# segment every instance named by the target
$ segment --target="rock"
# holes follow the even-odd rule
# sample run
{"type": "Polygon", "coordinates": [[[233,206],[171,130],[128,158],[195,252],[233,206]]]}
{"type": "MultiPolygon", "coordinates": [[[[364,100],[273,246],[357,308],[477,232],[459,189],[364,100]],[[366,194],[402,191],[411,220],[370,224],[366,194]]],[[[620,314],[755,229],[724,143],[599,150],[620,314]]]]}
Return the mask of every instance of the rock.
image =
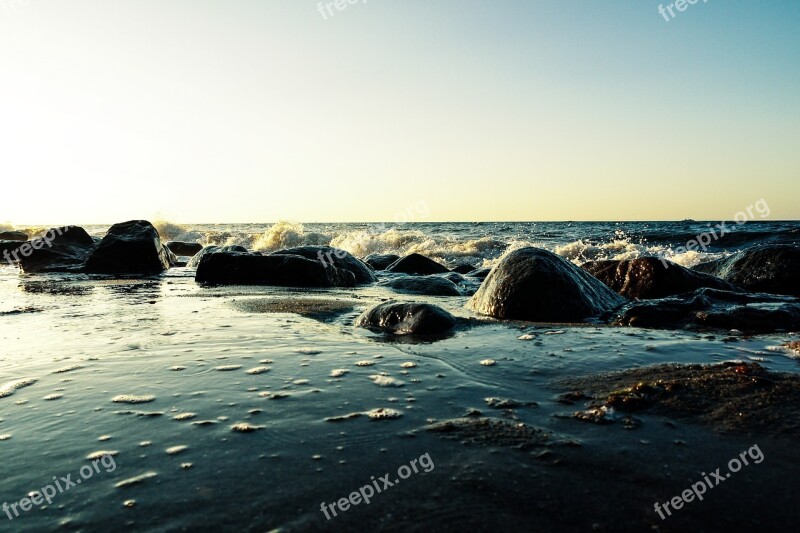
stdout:
{"type": "Polygon", "coordinates": [[[466,263],[460,263],[450,270],[460,274],[467,274],[475,270],[475,268],[473,265],[466,263]]]}
{"type": "Polygon", "coordinates": [[[23,242],[28,241],[29,238],[27,234],[19,231],[5,231],[0,233],[0,241],[12,241],[23,242]]]}
{"type": "Polygon", "coordinates": [[[578,322],[598,316],[615,308],[625,302],[622,298],[597,279],[566,260],[546,250],[535,248],[522,248],[508,253],[494,268],[469,303],[470,308],[479,313],[501,319],[553,322],[578,322]]]}
{"type": "Polygon", "coordinates": [[[377,271],[386,270],[391,264],[400,259],[400,256],[393,254],[371,254],[365,257],[363,261],[377,271]]]}
{"type": "MultiPolygon", "coordinates": [[[[197,268],[204,255],[212,253],[238,253],[249,254],[248,250],[241,246],[235,245],[233,246],[226,246],[222,247],[218,246],[207,246],[193,256],[186,266],[192,268],[197,268]]],[[[257,251],[252,254],[261,255],[257,251]]]]}
{"type": "Polygon", "coordinates": [[[31,247],[29,255],[23,254],[25,247],[20,247],[19,253],[20,265],[25,272],[82,272],[88,258],[97,244],[96,240],[89,235],[83,228],[76,226],[68,226],[57,228],[51,228],[44,234],[42,238],[31,241],[31,247]],[[37,242],[41,248],[34,249],[37,242]]]}
{"type": "Polygon", "coordinates": [[[204,248],[202,244],[177,241],[169,241],[165,246],[177,256],[190,257],[194,256],[204,248]]]}
{"type": "Polygon", "coordinates": [[[306,287],[354,287],[356,283],[355,277],[350,271],[324,264],[320,261],[307,259],[298,255],[288,255],[272,254],[264,256],[256,253],[243,252],[215,252],[204,254],[198,265],[195,280],[204,283],[306,287]]]}
{"type": "Polygon", "coordinates": [[[303,246],[277,251],[272,255],[295,255],[303,257],[307,259],[317,261],[325,265],[332,265],[337,268],[347,270],[353,274],[357,284],[371,283],[377,281],[371,269],[363,262],[344,250],[328,246],[303,246]]]}
{"type": "Polygon", "coordinates": [[[438,335],[447,333],[455,327],[457,322],[456,318],[446,311],[435,305],[420,303],[409,303],[387,302],[368,309],[356,321],[356,326],[398,335],[438,335]]]}
{"type": "Polygon", "coordinates": [[[736,329],[747,332],[760,333],[800,329],[800,303],[793,297],[762,294],[749,294],[711,289],[699,289],[692,293],[660,299],[632,302],[622,307],[611,322],[615,325],[652,328],[681,329],[736,329]]]}
{"type": "Polygon", "coordinates": [[[492,270],[489,268],[481,268],[472,271],[467,274],[467,276],[483,280],[487,277],[492,270]]]}
{"type": "Polygon", "coordinates": [[[646,299],[661,298],[688,292],[705,287],[733,291],[738,290],[732,284],[713,276],[692,271],[680,265],[652,257],[643,257],[631,260],[617,260],[595,261],[584,263],[581,267],[604,283],[617,293],[630,299],[646,299]]]}
{"type": "Polygon", "coordinates": [[[3,254],[3,261],[11,263],[15,263],[11,253],[19,248],[23,244],[18,241],[0,241],[0,254],[3,254]]]}
{"type": "Polygon", "coordinates": [[[781,244],[774,244],[749,248],[738,252],[726,258],[698,265],[692,270],[716,276],[750,291],[789,295],[800,296],[800,246],[781,244]]]}
{"type": "Polygon", "coordinates": [[[150,222],[142,220],[134,220],[113,225],[93,251],[86,263],[85,272],[103,274],[135,274],[148,275],[159,274],[168,269],[175,257],[162,244],[157,230],[150,222]]]}
{"type": "Polygon", "coordinates": [[[439,275],[435,275],[448,280],[455,284],[461,283],[464,281],[464,277],[460,274],[456,272],[450,272],[439,275]]]}
{"type": "Polygon", "coordinates": [[[450,272],[446,267],[418,253],[413,253],[396,261],[386,268],[387,271],[401,273],[416,275],[426,275],[444,273],[450,272]]]}
{"type": "Polygon", "coordinates": [[[452,281],[436,276],[412,277],[414,276],[404,276],[384,282],[384,285],[389,287],[398,292],[412,294],[435,296],[460,296],[462,295],[458,288],[452,281]]]}

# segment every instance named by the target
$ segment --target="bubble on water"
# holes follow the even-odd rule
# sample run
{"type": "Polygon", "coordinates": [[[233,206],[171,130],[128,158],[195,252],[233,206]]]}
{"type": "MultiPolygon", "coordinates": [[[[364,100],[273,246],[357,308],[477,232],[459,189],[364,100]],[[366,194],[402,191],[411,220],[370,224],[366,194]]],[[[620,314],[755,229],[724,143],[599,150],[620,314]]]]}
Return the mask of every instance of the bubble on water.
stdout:
{"type": "Polygon", "coordinates": [[[118,455],[118,451],[114,450],[101,450],[99,451],[93,452],[87,455],[86,458],[88,460],[95,460],[100,459],[105,456],[109,456],[113,457],[118,455]]]}
{"type": "Polygon", "coordinates": [[[102,442],[110,440],[112,437],[109,435],[103,435],[99,437],[98,438],[97,440],[102,442]]]}
{"type": "Polygon", "coordinates": [[[177,446],[173,446],[166,449],[166,453],[169,455],[176,455],[181,453],[187,450],[189,446],[183,445],[175,445],[177,446]]]}
{"type": "Polygon", "coordinates": [[[366,412],[365,414],[371,419],[374,420],[396,419],[403,416],[402,412],[394,409],[388,408],[377,408],[366,412]]]}
{"type": "Polygon", "coordinates": [[[316,355],[322,353],[322,351],[317,349],[309,348],[299,348],[301,349],[296,349],[295,352],[298,353],[306,355],[316,355]]]}
{"type": "Polygon", "coordinates": [[[532,340],[536,338],[536,335],[530,334],[524,334],[518,337],[519,340],[526,340],[524,341],[532,340]]]}
{"type": "Polygon", "coordinates": [[[297,385],[305,385],[310,383],[311,382],[307,379],[297,379],[293,381],[292,380],[292,384],[297,385]]]}
{"type": "Polygon", "coordinates": [[[113,398],[111,402],[118,403],[138,404],[151,402],[155,400],[155,396],[151,395],[118,395],[113,398]]]}
{"type": "Polygon", "coordinates": [[[253,425],[245,422],[241,422],[233,425],[229,428],[234,432],[247,433],[256,431],[264,428],[266,426],[260,425],[253,425]]]}
{"type": "Polygon", "coordinates": [[[375,362],[367,360],[363,360],[355,363],[356,366],[362,367],[366,367],[373,366],[375,362]]]}
{"type": "Polygon", "coordinates": [[[63,395],[61,394],[54,393],[43,397],[43,400],[47,401],[51,401],[63,398],[63,395]]]}
{"type": "Polygon", "coordinates": [[[286,393],[278,392],[263,392],[258,395],[261,397],[276,400],[282,399],[290,397],[290,394],[286,393]]]}
{"type": "Polygon", "coordinates": [[[342,377],[346,374],[349,373],[349,370],[343,369],[333,369],[330,374],[330,376],[336,378],[342,377]]]}
{"type": "Polygon", "coordinates": [[[8,440],[12,438],[12,435],[8,434],[4,434],[0,435],[0,441],[4,441],[8,440]]]}
{"type": "Polygon", "coordinates": [[[215,370],[220,371],[234,371],[242,368],[242,365],[221,365],[223,366],[219,366],[215,367],[215,370]]]}
{"type": "Polygon", "coordinates": [[[193,463],[187,462],[183,463],[181,463],[181,469],[187,470],[193,467],[193,463]]]}
{"type": "Polygon", "coordinates": [[[119,482],[115,484],[115,488],[126,488],[132,486],[140,484],[150,479],[157,477],[158,473],[150,471],[131,478],[126,479],[119,482]]]}
{"type": "Polygon", "coordinates": [[[268,359],[264,359],[259,361],[260,364],[273,364],[273,360],[268,359]]]}
{"type": "Polygon", "coordinates": [[[22,379],[14,380],[1,385],[0,386],[0,399],[11,395],[17,390],[31,385],[37,382],[37,379],[33,378],[26,378],[22,379]]]}
{"type": "Polygon", "coordinates": [[[124,507],[128,508],[132,508],[135,507],[136,503],[136,501],[132,499],[131,500],[127,500],[123,503],[124,507]]]}
{"type": "Polygon", "coordinates": [[[405,369],[416,368],[417,366],[417,364],[413,362],[405,362],[400,365],[400,367],[405,369]]]}
{"type": "Polygon", "coordinates": [[[169,370],[174,371],[181,371],[186,369],[186,367],[184,366],[173,366],[169,368],[169,370]]]}
{"type": "Polygon", "coordinates": [[[186,412],[185,413],[181,413],[173,417],[174,420],[179,421],[189,420],[196,417],[196,413],[186,412]]]}
{"type": "Polygon", "coordinates": [[[270,371],[272,369],[269,367],[264,366],[260,366],[258,367],[252,368],[247,370],[246,373],[252,375],[256,375],[265,373],[270,371]]]}
{"type": "Polygon", "coordinates": [[[492,359],[487,359],[480,361],[480,363],[483,366],[492,366],[496,365],[496,361],[492,359]]]}
{"type": "Polygon", "coordinates": [[[139,444],[140,447],[148,447],[152,445],[152,442],[150,441],[141,441],[139,444]]]}
{"type": "Polygon", "coordinates": [[[192,425],[199,426],[205,426],[214,425],[218,423],[218,421],[212,420],[200,420],[198,421],[192,422],[192,425]]]}
{"type": "Polygon", "coordinates": [[[402,387],[406,384],[402,381],[389,376],[381,375],[373,375],[368,377],[377,385],[383,387],[402,387]]]}
{"type": "Polygon", "coordinates": [[[59,374],[68,372],[84,368],[84,366],[82,365],[77,364],[69,366],[60,368],[52,371],[51,373],[54,374],[59,374]]]}
{"type": "Polygon", "coordinates": [[[330,422],[340,422],[357,418],[365,414],[363,413],[358,412],[351,413],[344,415],[325,418],[325,421],[330,422]]]}

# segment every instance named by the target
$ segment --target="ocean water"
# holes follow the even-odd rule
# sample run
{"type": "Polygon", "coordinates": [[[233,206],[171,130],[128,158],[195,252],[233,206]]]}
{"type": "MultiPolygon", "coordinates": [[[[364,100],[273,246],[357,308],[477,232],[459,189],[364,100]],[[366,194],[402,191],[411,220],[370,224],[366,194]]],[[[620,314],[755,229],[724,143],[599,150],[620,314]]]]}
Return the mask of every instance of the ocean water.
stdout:
{"type": "MultiPolygon", "coordinates": [[[[138,531],[399,530],[518,530],[535,524],[537,530],[671,530],[652,511],[652,501],[669,499],[697,477],[696,465],[712,469],[753,442],[747,437],[721,435],[692,424],[667,425],[649,416],[638,431],[582,423],[561,415],[576,410],[557,401],[560,378],[667,362],[756,361],[772,370],[798,373],[798,359],[777,347],[798,337],[792,333],[751,337],[594,326],[488,322],[433,343],[396,343],[352,325],[365,308],[390,298],[433,302],[466,319],[475,316],[465,308],[468,297],[404,297],[378,285],[354,289],[310,290],[263,287],[203,287],[195,284],[192,269],[176,268],[158,277],[122,279],[59,274],[29,275],[3,263],[0,276],[0,504],[17,502],[67,474],[82,482],[52,497],[52,503],[0,517],[0,531],[138,531]],[[554,459],[528,451],[452,441],[425,430],[431,422],[465,416],[471,409],[500,420],[536,426],[552,435],[554,459]],[[365,503],[327,519],[319,505],[346,497],[388,472],[395,484],[365,503]],[[345,312],[311,317],[271,311],[276,303],[340,306],[345,312]],[[427,454],[435,468],[398,480],[397,468],[427,454]],[[97,452],[113,452],[114,469],[102,466],[86,479],[78,474],[97,452]],[[510,412],[486,403],[493,396],[531,404],[510,412]],[[365,414],[377,408],[394,415],[376,420],[365,414]]],[[[760,242],[797,242],[799,223],[751,221],[716,241],[704,252],[674,252],[713,223],[425,223],[401,225],[337,224],[159,225],[165,239],[193,240],[207,244],[236,244],[267,251],[304,244],[334,244],[361,256],[371,253],[422,253],[452,265],[463,262],[490,267],[506,250],[525,245],[543,246],[573,261],[660,255],[690,266],[760,242]]],[[[730,508],[732,498],[747,498],[779,522],[798,517],[790,491],[779,491],[768,480],[797,474],[794,462],[778,460],[787,443],[765,436],[758,441],[767,458],[750,480],[675,519],[675,527],[709,513],[733,524],[752,518],[745,508],[730,508]]],[[[86,230],[102,236],[103,226],[88,226],[86,230]]]]}

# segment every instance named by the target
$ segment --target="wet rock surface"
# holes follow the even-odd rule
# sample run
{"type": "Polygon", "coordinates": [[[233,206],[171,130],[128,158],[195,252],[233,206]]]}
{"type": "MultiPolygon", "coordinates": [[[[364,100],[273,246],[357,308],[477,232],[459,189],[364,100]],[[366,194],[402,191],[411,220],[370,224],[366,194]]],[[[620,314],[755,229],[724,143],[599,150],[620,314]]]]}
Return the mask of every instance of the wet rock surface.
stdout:
{"type": "Polygon", "coordinates": [[[521,449],[527,449],[537,446],[543,446],[550,443],[550,435],[543,430],[521,423],[516,423],[488,418],[466,417],[435,422],[425,427],[426,430],[446,438],[460,441],[465,444],[485,446],[511,447],[521,449]]]}
{"type": "Polygon", "coordinates": [[[214,253],[243,254],[259,254],[255,252],[250,252],[242,246],[235,245],[233,246],[207,246],[193,256],[186,266],[190,268],[197,268],[200,262],[205,255],[214,253]]]}
{"type": "Polygon", "coordinates": [[[373,307],[362,314],[356,321],[356,326],[398,335],[440,335],[450,332],[457,324],[456,318],[445,310],[437,306],[423,303],[408,303],[388,302],[373,307]]]}
{"type": "Polygon", "coordinates": [[[708,289],[700,289],[692,293],[675,297],[628,303],[617,312],[611,322],[615,325],[651,328],[680,329],[736,329],[753,333],[762,333],[800,329],[800,302],[797,298],[763,294],[748,294],[708,289]]]}
{"type": "Polygon", "coordinates": [[[548,251],[536,248],[523,248],[514,251],[505,256],[491,272],[469,303],[470,308],[481,314],[502,319],[548,322],[578,322],[598,316],[621,305],[625,300],[600,281],[571,263],[548,251]]]}
{"type": "Polygon", "coordinates": [[[783,244],[774,244],[749,248],[738,252],[726,258],[701,264],[694,267],[695,271],[713,275],[751,291],[800,296],[800,246],[783,244]]]}
{"type": "Polygon", "coordinates": [[[693,364],[689,365],[665,364],[612,373],[558,381],[557,385],[581,391],[593,399],[588,406],[602,418],[611,410],[626,412],[645,411],[649,413],[690,420],[709,424],[719,430],[752,433],[768,433],[794,435],[800,434],[800,375],[771,372],[756,363],[729,362],[711,365],[693,364]]]}
{"type": "Polygon", "coordinates": [[[413,253],[396,261],[386,268],[387,271],[401,273],[416,275],[425,275],[445,273],[449,272],[449,269],[437,262],[418,253],[413,253]]]}
{"type": "Polygon", "coordinates": [[[338,269],[345,270],[352,273],[357,284],[373,283],[376,279],[371,269],[363,262],[344,250],[328,246],[305,246],[280,250],[270,255],[295,255],[323,263],[323,265],[331,265],[338,269]]]}
{"type": "Polygon", "coordinates": [[[50,241],[48,246],[46,240],[40,249],[33,249],[29,255],[19,254],[21,267],[24,271],[32,273],[55,272],[79,272],[83,270],[86,262],[97,243],[83,228],[76,226],[68,226],[57,228],[53,228],[47,231],[44,236],[50,241]]]}
{"type": "Polygon", "coordinates": [[[169,250],[162,245],[157,229],[149,222],[142,220],[136,220],[113,225],[92,252],[86,263],[85,271],[89,273],[108,274],[137,274],[148,275],[159,274],[170,268],[175,259],[169,250]]]}
{"type": "Polygon", "coordinates": [[[393,254],[371,254],[362,259],[365,263],[371,266],[374,270],[379,271],[385,270],[393,263],[400,259],[400,256],[393,254]]]}
{"type": "Polygon", "coordinates": [[[289,255],[273,254],[266,256],[252,253],[230,252],[212,252],[204,255],[199,262],[195,278],[197,282],[202,283],[228,285],[232,284],[298,287],[352,287],[356,285],[355,276],[349,271],[324,264],[320,261],[308,259],[299,255],[289,255]]]}
{"type": "Polygon", "coordinates": [[[631,260],[618,260],[596,261],[584,263],[581,267],[604,283],[617,293],[629,299],[648,299],[661,298],[688,292],[705,287],[733,291],[738,290],[734,285],[711,275],[691,271],[683,266],[653,257],[645,257],[631,260]]]}
{"type": "Polygon", "coordinates": [[[166,247],[177,256],[190,257],[194,256],[204,248],[201,244],[193,242],[170,241],[165,244],[166,247]]]}
{"type": "Polygon", "coordinates": [[[4,231],[0,233],[0,241],[10,241],[23,242],[28,241],[29,237],[26,233],[18,231],[4,231]]]}
{"type": "Polygon", "coordinates": [[[434,276],[406,276],[387,280],[381,284],[401,293],[435,296],[461,296],[462,294],[456,285],[451,281],[442,277],[434,276]]]}

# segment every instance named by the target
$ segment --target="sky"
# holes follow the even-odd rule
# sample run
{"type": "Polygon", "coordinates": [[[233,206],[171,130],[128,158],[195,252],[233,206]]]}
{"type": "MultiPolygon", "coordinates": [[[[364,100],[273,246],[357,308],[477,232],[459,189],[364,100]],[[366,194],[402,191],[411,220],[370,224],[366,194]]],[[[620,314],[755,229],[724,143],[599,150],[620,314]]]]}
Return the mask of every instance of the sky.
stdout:
{"type": "Polygon", "coordinates": [[[185,223],[298,221],[303,222],[386,221],[424,201],[431,221],[568,220],[723,220],[764,198],[774,219],[800,219],[800,2],[795,0],[745,1],[701,0],[670,17],[665,0],[368,0],[336,5],[309,0],[0,0],[0,224],[101,224],[143,218],[185,223]]]}

